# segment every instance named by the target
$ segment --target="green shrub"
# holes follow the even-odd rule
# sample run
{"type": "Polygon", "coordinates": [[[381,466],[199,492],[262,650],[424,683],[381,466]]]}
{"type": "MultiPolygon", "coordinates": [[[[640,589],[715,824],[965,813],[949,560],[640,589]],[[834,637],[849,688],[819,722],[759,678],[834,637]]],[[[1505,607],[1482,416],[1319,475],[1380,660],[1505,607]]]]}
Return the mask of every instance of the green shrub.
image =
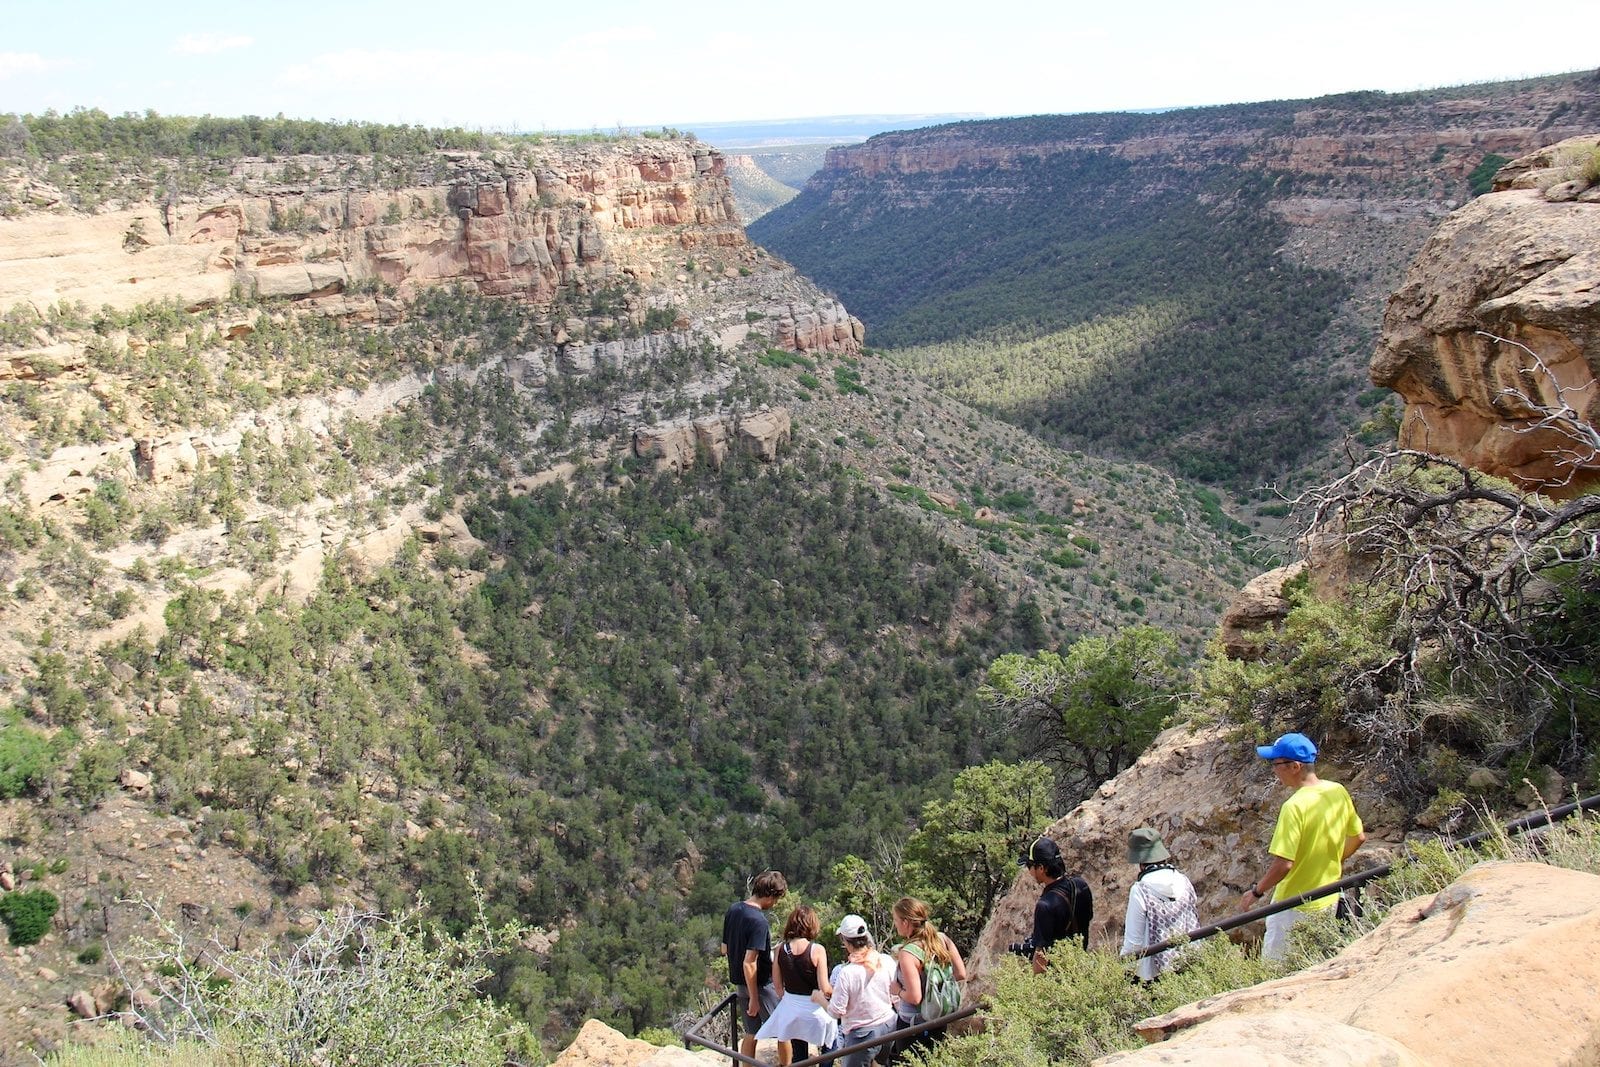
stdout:
{"type": "Polygon", "coordinates": [[[1473,196],[1483,195],[1492,189],[1494,177],[1503,166],[1510,160],[1506,157],[1490,152],[1469,174],[1467,180],[1473,196]]]}
{"type": "Polygon", "coordinates": [[[1577,168],[1579,178],[1591,186],[1600,182],[1600,145],[1589,151],[1579,162],[1577,168]]]}
{"type": "Polygon", "coordinates": [[[14,798],[36,788],[46,780],[56,764],[56,757],[48,738],[44,733],[24,724],[11,717],[0,717],[0,799],[14,798]]]}
{"type": "Polygon", "coordinates": [[[638,1039],[660,1047],[673,1047],[682,1045],[682,1036],[670,1029],[659,1027],[650,1027],[639,1032],[638,1039]]]}
{"type": "Polygon", "coordinates": [[[51,892],[41,889],[10,893],[0,897],[0,921],[4,922],[9,931],[10,943],[17,946],[34,945],[49,932],[51,920],[59,908],[59,899],[51,892]]]}
{"type": "Polygon", "coordinates": [[[851,394],[870,395],[868,390],[860,384],[859,371],[843,366],[839,366],[834,369],[835,385],[841,394],[847,395],[851,394]]]}
{"type": "Polygon", "coordinates": [[[82,750],[76,763],[68,773],[67,792],[85,808],[95,807],[111,791],[116,782],[124,756],[120,747],[111,742],[99,742],[82,750]]]}

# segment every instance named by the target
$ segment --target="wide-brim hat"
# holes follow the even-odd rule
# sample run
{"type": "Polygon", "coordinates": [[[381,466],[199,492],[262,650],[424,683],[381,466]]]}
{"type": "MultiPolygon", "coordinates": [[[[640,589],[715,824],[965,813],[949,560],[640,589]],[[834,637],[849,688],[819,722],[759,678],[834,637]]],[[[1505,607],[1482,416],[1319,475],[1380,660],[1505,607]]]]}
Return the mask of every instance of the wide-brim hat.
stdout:
{"type": "Polygon", "coordinates": [[[1170,858],[1170,854],[1160,834],[1153,827],[1141,827],[1130,832],[1127,857],[1131,862],[1142,864],[1162,862],[1170,858]]]}

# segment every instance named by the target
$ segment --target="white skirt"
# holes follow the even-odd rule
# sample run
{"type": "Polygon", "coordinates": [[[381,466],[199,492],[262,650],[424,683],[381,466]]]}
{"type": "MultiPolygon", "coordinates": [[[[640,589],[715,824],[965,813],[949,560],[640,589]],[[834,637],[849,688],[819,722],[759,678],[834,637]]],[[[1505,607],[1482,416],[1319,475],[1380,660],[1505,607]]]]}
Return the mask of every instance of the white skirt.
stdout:
{"type": "Polygon", "coordinates": [[[816,1049],[824,1049],[832,1045],[838,1034],[838,1021],[822,1006],[815,1004],[808,995],[785,993],[776,1009],[755,1035],[760,1040],[787,1040],[796,1039],[805,1041],[816,1049]]]}

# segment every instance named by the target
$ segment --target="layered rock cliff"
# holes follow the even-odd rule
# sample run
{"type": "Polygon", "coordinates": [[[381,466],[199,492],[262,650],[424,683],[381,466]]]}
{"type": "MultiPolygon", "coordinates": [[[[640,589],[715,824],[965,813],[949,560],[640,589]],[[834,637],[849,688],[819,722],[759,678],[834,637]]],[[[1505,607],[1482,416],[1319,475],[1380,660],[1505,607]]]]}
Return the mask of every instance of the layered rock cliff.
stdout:
{"type": "MultiPolygon", "coordinates": [[[[721,155],[688,141],[645,143],[554,146],[537,155],[444,153],[426,183],[389,191],[333,187],[350,176],[331,161],[306,157],[281,163],[302,180],[295,187],[267,179],[262,161],[237,162],[225,182],[198,195],[81,213],[55,206],[0,222],[0,308],[30,307],[42,315],[59,305],[124,310],[157,302],[198,310],[222,305],[233,294],[266,301],[274,316],[310,312],[381,327],[399,322],[408,300],[435,287],[454,286],[532,306],[539,314],[519,346],[427,371],[378,371],[383,383],[246,411],[220,424],[175,427],[158,412],[124,404],[118,421],[134,430],[129,437],[32,454],[18,491],[30,507],[91,492],[97,477],[128,474],[161,483],[212,455],[231,453],[249,429],[297,426],[323,436],[340,417],[375,418],[415,399],[432,381],[502,369],[516,388],[535,389],[657,361],[669,350],[707,343],[728,354],[744,344],[847,354],[859,351],[864,331],[842,306],[747,241],[734,213],[721,155]]],[[[143,352],[149,342],[126,329],[107,335],[40,332],[41,344],[0,348],[0,379],[67,387],[87,374],[86,349],[143,352]]],[[[223,345],[258,328],[260,308],[207,326],[201,345],[223,345]]],[[[687,398],[713,403],[732,378],[731,366],[680,386],[687,398]]],[[[641,397],[604,414],[649,423],[641,397]]],[[[582,427],[603,417],[579,411],[573,419],[582,427]]]]}
{"type": "Polygon", "coordinates": [[[975,121],[879,135],[861,144],[830,149],[824,167],[811,181],[846,196],[849,182],[901,175],[953,174],[959,170],[1015,169],[1032,160],[1064,152],[1105,152],[1130,161],[1160,161],[1165,167],[1198,168],[1224,163],[1268,171],[1287,179],[1327,184],[1362,183],[1366,192],[1445,194],[1448,184],[1463,179],[1488,153],[1517,154],[1584,132],[1600,114],[1600,74],[1592,73],[1427,93],[1354,92],[1310,101],[1286,101],[1140,115],[1122,113],[975,121]]]}
{"type": "MultiPolygon", "coordinates": [[[[557,143],[515,153],[442,153],[397,189],[373,189],[363,167],[331,159],[242,160],[205,188],[158,202],[110,203],[97,212],[70,210],[65,196],[33,181],[27,199],[41,207],[0,221],[0,307],[15,324],[0,347],[0,382],[28,403],[0,410],[0,424],[12,445],[0,459],[6,485],[0,503],[33,520],[76,522],[97,492],[180,494],[241,449],[331,454],[358,427],[397,418],[439,387],[465,388],[527,407],[528,426],[508,486],[518,492],[625,453],[681,469],[701,455],[716,463],[734,446],[770,460],[789,438],[789,413],[729,399],[741,354],[772,348],[847,356],[860,351],[863,329],[838,302],[748,242],[735,216],[720,154],[689,141],[642,141],[603,144],[557,143]],[[513,339],[428,345],[407,364],[364,363],[337,388],[316,366],[291,389],[270,344],[261,368],[246,367],[239,346],[260,332],[293,337],[297,319],[330,318],[380,337],[402,328],[420,298],[444,288],[516,305],[525,328],[513,339]],[[173,305],[191,313],[184,332],[171,336],[149,325],[173,305]],[[684,364],[666,389],[628,388],[630,379],[660,383],[668,365],[684,364]]],[[[252,501],[235,520],[271,531],[280,568],[269,577],[222,565],[230,535],[221,527],[176,530],[165,547],[214,566],[205,583],[217,593],[310,595],[328,555],[344,546],[375,563],[389,558],[412,530],[428,527],[415,500],[373,524],[355,504],[401,490],[415,473],[406,467],[284,509],[252,501]]],[[[153,639],[164,630],[165,593],[147,592],[140,608],[105,628],[76,632],[85,641],[119,640],[140,627],[153,639]]],[[[0,644],[4,656],[25,661],[20,626],[0,644]]],[[[344,344],[379,350],[351,332],[344,344]]]]}
{"type": "MultiPolygon", "coordinates": [[[[326,313],[390,322],[402,301],[424,288],[460,283],[489,296],[511,296],[549,309],[546,335],[558,344],[575,339],[566,319],[584,311],[596,292],[625,285],[650,290],[633,304],[607,310],[638,325],[647,306],[706,307],[700,291],[784,269],[748,242],[735,213],[721,154],[690,142],[651,142],[550,146],[536,153],[443,153],[426,183],[380,191],[353,179],[330,160],[308,159],[282,161],[308,176],[297,184],[264,181],[259,160],[236,163],[228,181],[203,193],[165,201],[121,205],[93,214],[44,209],[5,220],[0,252],[0,309],[27,302],[41,309],[62,302],[123,309],[155,300],[171,300],[190,308],[214,305],[232,293],[305,302],[326,313]]],[[[797,345],[835,350],[859,343],[859,331],[834,307],[830,333],[802,330],[789,339],[797,345]]],[[[795,296],[781,286],[758,304],[795,296]]]]}

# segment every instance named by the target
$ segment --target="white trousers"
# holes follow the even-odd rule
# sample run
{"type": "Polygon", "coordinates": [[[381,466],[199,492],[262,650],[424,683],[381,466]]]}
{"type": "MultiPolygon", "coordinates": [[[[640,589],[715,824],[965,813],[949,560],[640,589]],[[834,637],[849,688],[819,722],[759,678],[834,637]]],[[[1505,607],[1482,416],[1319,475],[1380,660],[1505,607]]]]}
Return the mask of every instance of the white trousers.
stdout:
{"type": "Polygon", "coordinates": [[[1270,916],[1265,920],[1266,932],[1261,954],[1263,959],[1281,962],[1287,957],[1289,931],[1299,922],[1311,916],[1297,909],[1290,909],[1270,916]]]}

